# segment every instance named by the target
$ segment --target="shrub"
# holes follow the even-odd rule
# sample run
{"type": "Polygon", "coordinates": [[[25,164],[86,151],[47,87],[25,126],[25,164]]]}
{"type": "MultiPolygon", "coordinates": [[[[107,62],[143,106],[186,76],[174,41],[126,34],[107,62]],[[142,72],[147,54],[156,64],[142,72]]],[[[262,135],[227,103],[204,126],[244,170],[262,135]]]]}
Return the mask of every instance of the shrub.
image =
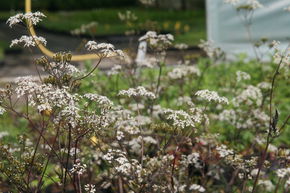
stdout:
{"type": "MultiPolygon", "coordinates": [[[[114,7],[127,7],[134,6],[138,3],[137,2],[136,0],[117,0],[119,1],[113,0],[81,0],[83,1],[71,0],[62,1],[56,0],[32,0],[33,2],[33,9],[42,10],[56,11],[59,10],[70,10],[91,9],[95,8],[114,7]]],[[[24,5],[24,1],[13,0],[11,1],[1,1],[0,4],[0,10],[12,10],[10,9],[16,10],[23,9],[24,5]]]]}
{"type": "MultiPolygon", "coordinates": [[[[59,192],[136,192],[222,192],[287,192],[289,188],[289,150],[284,145],[277,142],[288,126],[289,111],[281,112],[276,107],[274,91],[279,87],[278,81],[285,81],[289,72],[289,50],[280,51],[278,42],[273,42],[269,48],[275,52],[272,62],[262,64],[256,60],[252,61],[253,67],[260,74],[258,78],[246,72],[239,70],[225,78],[228,67],[224,66],[225,53],[212,42],[202,41],[200,45],[210,59],[200,59],[199,66],[192,65],[192,61],[183,59],[180,65],[173,67],[166,67],[166,51],[173,45],[174,37],[169,34],[158,34],[150,30],[138,40],[147,43],[149,49],[154,57],[144,61],[134,61],[121,51],[115,49],[113,45],[88,41],[85,47],[100,59],[86,71],[82,72],[70,63],[73,57],[70,53],[56,53],[52,60],[44,56],[35,61],[49,76],[40,78],[26,77],[18,78],[13,86],[9,84],[0,90],[0,115],[7,114],[26,121],[27,133],[19,136],[16,142],[0,142],[0,176],[3,186],[10,191],[27,192],[41,192],[53,189],[59,192]],[[94,74],[96,69],[103,59],[110,56],[118,56],[122,65],[116,65],[104,75],[94,74]],[[206,73],[212,69],[217,76],[214,80],[216,88],[205,88],[207,80],[206,73]]],[[[41,21],[43,14],[37,12],[16,15],[7,20],[10,26],[23,22],[30,26],[41,21]]],[[[19,44],[29,47],[45,42],[44,38],[33,36],[24,36],[12,41],[12,45],[19,44]]],[[[187,48],[184,44],[175,46],[182,50],[187,48]]],[[[0,138],[6,138],[9,133],[1,133],[0,138]]],[[[286,97],[289,91],[283,91],[286,97]]],[[[238,64],[245,62],[241,59],[238,64]]]]}

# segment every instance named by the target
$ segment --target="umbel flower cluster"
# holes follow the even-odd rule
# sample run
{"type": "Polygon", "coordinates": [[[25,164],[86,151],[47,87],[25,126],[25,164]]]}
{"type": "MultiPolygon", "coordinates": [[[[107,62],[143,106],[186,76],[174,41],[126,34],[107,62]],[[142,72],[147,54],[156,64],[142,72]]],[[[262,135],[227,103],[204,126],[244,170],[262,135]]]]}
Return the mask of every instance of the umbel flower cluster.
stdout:
{"type": "Polygon", "coordinates": [[[264,7],[263,6],[258,0],[224,0],[224,3],[230,4],[234,6],[240,5],[239,6],[239,8],[249,9],[254,10],[260,8],[264,7]]]}
{"type": "Polygon", "coordinates": [[[7,24],[11,27],[17,24],[28,22],[30,22],[34,25],[36,25],[43,20],[41,19],[45,17],[46,17],[43,13],[39,12],[34,12],[36,13],[26,13],[24,14],[20,13],[16,15],[11,17],[7,20],[7,24]]]}
{"type": "MultiPolygon", "coordinates": [[[[17,24],[27,24],[28,26],[35,25],[42,21],[42,18],[46,17],[43,13],[39,12],[34,12],[36,13],[26,13],[24,14],[20,13],[14,16],[10,17],[7,21],[7,23],[11,28],[17,24]]],[[[16,39],[11,41],[10,47],[21,44],[21,42],[24,46],[25,47],[34,47],[38,44],[40,43],[46,45],[46,40],[42,37],[33,36],[29,36],[23,35],[20,39],[16,39]]]]}
{"type": "MultiPolygon", "coordinates": [[[[11,117],[24,123],[25,132],[15,138],[9,131],[0,132],[0,187],[10,192],[45,192],[53,189],[59,192],[93,193],[102,192],[154,193],[245,192],[288,192],[290,184],[289,158],[290,152],[287,146],[279,142],[288,125],[289,116],[274,107],[276,82],[286,76],[289,65],[289,52],[283,52],[275,46],[275,55],[272,63],[265,63],[273,72],[259,66],[257,71],[265,75],[260,82],[251,82],[255,78],[250,71],[235,70],[227,79],[219,59],[225,54],[210,42],[203,41],[201,46],[210,58],[201,60],[198,64],[184,57],[178,66],[166,66],[165,58],[167,49],[174,46],[182,50],[188,48],[186,44],[173,45],[174,37],[169,34],[161,34],[151,31],[141,37],[139,41],[146,41],[153,52],[153,65],[140,65],[121,51],[116,49],[112,44],[88,41],[85,48],[100,57],[95,65],[84,70],[80,70],[70,63],[72,53],[58,53],[51,59],[43,56],[35,61],[39,68],[46,72],[47,76],[17,78],[14,82],[0,89],[0,116],[6,118],[11,117]],[[120,62],[107,72],[95,71],[106,56],[118,57],[120,62]],[[207,74],[211,70],[218,74],[211,85],[207,74]]],[[[36,24],[43,16],[38,12],[34,14],[19,14],[7,20],[10,26],[25,20],[29,23],[36,24]]],[[[37,45],[41,40],[33,37],[28,41],[20,41],[26,49],[29,45],[37,45]]],[[[121,19],[131,16],[128,12],[121,19]]]]}

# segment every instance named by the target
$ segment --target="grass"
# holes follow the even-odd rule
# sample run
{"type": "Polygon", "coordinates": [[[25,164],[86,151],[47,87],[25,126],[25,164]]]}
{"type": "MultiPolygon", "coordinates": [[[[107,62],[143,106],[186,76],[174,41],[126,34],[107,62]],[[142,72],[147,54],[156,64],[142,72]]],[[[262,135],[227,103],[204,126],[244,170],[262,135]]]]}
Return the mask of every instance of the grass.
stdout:
{"type": "MultiPolygon", "coordinates": [[[[98,22],[98,26],[95,32],[95,35],[117,35],[124,34],[128,27],[121,22],[118,17],[118,12],[124,12],[129,10],[135,13],[139,19],[137,23],[132,27],[135,29],[144,32],[150,30],[154,30],[173,33],[176,37],[176,42],[186,42],[190,45],[196,45],[200,39],[204,39],[206,35],[205,28],[205,14],[204,10],[175,11],[135,8],[130,8],[126,9],[122,8],[111,8],[109,9],[98,9],[87,11],[75,11],[67,12],[69,11],[55,12],[43,12],[48,16],[39,25],[43,27],[58,32],[69,32],[74,29],[78,28],[83,24],[89,23],[93,21],[98,22]]],[[[14,13],[0,12],[0,19],[6,19],[14,13]]]]}
{"type": "Polygon", "coordinates": [[[18,135],[22,135],[26,133],[28,129],[27,128],[27,122],[23,119],[17,119],[9,114],[6,113],[0,117],[0,133],[3,132],[8,132],[9,134],[9,136],[4,139],[8,142],[15,142],[15,139],[16,141],[18,135]]]}

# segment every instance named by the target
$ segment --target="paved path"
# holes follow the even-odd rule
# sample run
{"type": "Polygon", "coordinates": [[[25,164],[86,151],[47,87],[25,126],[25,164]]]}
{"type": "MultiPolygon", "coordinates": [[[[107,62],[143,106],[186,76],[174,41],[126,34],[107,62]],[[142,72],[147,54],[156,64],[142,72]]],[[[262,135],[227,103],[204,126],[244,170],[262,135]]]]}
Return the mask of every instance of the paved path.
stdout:
{"type": "MultiPolygon", "coordinates": [[[[33,60],[40,57],[41,55],[40,51],[35,48],[30,50],[26,49],[20,50],[20,53],[10,53],[5,54],[4,60],[0,61],[0,81],[3,80],[11,79],[14,77],[31,75],[36,76],[37,72],[35,67],[33,63],[33,60]]],[[[75,50],[78,46],[79,47],[83,39],[82,39],[64,34],[54,33],[44,30],[40,29],[36,29],[39,36],[45,37],[47,41],[47,47],[55,52],[75,50]]],[[[27,33],[24,27],[18,26],[12,29],[9,26],[2,22],[0,22],[0,41],[5,42],[9,42],[13,39],[18,38],[27,33]]],[[[117,49],[127,49],[129,44],[129,38],[124,36],[110,36],[106,37],[100,37],[94,41],[101,42],[106,42],[111,43],[115,45],[117,49]]],[[[167,64],[172,65],[176,64],[181,57],[180,52],[174,51],[168,51],[167,64]]],[[[111,59],[105,59],[101,64],[99,68],[102,69],[107,69],[114,65],[120,63],[113,58],[111,59]]],[[[130,48],[137,51],[138,37],[132,37],[133,40],[130,48]]],[[[83,62],[73,63],[73,64],[81,68],[83,67],[83,62]]],[[[196,50],[191,50],[186,52],[188,54],[199,52],[196,50]]],[[[76,53],[86,53],[82,45],[82,49],[76,53]]]]}
{"type": "MultiPolygon", "coordinates": [[[[45,37],[48,43],[47,42],[47,47],[52,50],[56,52],[63,51],[74,51],[77,49],[84,38],[75,37],[68,34],[62,33],[57,33],[42,29],[43,28],[39,29],[36,26],[36,29],[37,35],[45,37]]],[[[0,22],[0,40],[5,42],[9,42],[13,39],[21,37],[21,35],[27,35],[27,31],[25,27],[23,26],[15,26],[11,28],[4,22],[0,22]]],[[[120,36],[116,35],[117,36],[101,36],[97,37],[96,41],[99,42],[105,42],[114,44],[118,49],[125,48],[128,46],[129,38],[128,38],[124,36],[120,36]]],[[[134,43],[139,38],[137,37],[132,37],[134,43]]],[[[136,43],[134,46],[137,47],[136,43]]]]}

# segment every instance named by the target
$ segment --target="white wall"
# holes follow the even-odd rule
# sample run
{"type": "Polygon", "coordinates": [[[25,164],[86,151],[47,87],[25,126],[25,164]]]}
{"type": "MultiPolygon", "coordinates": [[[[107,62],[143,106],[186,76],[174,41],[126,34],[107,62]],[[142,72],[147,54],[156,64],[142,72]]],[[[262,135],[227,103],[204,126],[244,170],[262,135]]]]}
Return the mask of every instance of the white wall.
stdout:
{"type": "MultiPolygon", "coordinates": [[[[207,27],[208,39],[213,41],[220,47],[227,52],[227,54],[231,57],[235,54],[243,52],[248,54],[249,56],[254,57],[253,50],[252,46],[249,43],[247,33],[241,19],[238,15],[236,10],[229,4],[225,4],[223,0],[207,0],[207,27]]],[[[284,48],[289,44],[290,40],[290,12],[284,11],[285,8],[290,6],[290,0],[259,0],[265,6],[256,10],[254,16],[253,16],[252,33],[253,40],[256,41],[263,37],[273,40],[282,41],[284,48]]]]}

